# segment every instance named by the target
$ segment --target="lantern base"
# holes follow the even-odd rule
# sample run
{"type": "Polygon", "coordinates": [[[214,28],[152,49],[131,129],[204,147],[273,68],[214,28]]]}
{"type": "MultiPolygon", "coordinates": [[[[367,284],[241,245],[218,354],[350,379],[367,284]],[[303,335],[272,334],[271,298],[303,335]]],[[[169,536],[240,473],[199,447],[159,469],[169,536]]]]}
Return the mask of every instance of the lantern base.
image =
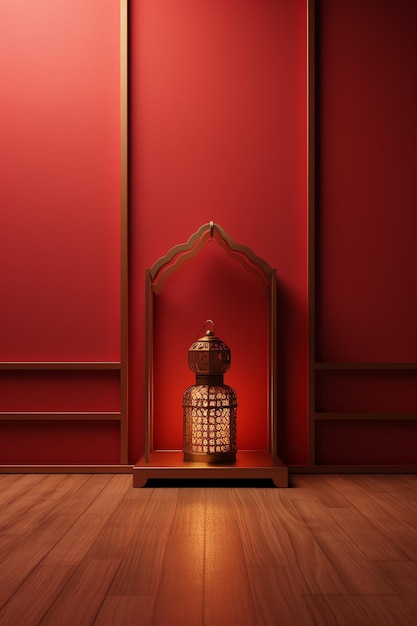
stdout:
{"type": "Polygon", "coordinates": [[[184,461],[182,451],[163,451],[150,451],[147,456],[143,456],[133,468],[133,487],[143,487],[149,479],[175,479],[195,479],[199,480],[206,479],[272,479],[276,487],[288,487],[288,469],[278,457],[273,458],[270,451],[238,451],[235,463],[210,463],[198,462],[192,463],[184,461]]]}
{"type": "Polygon", "coordinates": [[[185,462],[194,462],[217,463],[221,463],[236,462],[236,451],[223,452],[219,453],[206,454],[202,453],[192,453],[184,451],[183,457],[185,462]]]}

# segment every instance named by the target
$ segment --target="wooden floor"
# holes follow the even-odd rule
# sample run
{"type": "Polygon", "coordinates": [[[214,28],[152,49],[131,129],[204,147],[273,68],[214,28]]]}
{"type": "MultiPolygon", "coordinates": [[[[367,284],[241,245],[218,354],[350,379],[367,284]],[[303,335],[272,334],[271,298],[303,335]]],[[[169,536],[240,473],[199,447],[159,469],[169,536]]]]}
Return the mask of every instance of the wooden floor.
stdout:
{"type": "Polygon", "coordinates": [[[198,486],[170,485],[133,489],[131,475],[36,475],[0,475],[0,625],[22,626],[138,625],[231,626],[282,625],[415,626],[417,622],[417,475],[291,475],[289,490],[264,486],[198,486]]]}

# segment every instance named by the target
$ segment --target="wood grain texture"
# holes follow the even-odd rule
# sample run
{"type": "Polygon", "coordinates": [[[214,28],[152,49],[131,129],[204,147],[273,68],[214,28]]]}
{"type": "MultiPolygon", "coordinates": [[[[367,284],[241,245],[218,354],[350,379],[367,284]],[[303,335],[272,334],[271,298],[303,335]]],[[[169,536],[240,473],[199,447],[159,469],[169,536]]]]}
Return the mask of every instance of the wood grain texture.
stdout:
{"type": "Polygon", "coordinates": [[[281,536],[288,558],[295,571],[299,571],[305,583],[305,593],[324,594],[347,593],[345,582],[327,554],[315,537],[311,530],[298,513],[295,503],[303,501],[308,507],[308,503],[314,504],[317,500],[312,499],[291,501],[288,497],[291,491],[281,491],[275,492],[266,492],[271,517],[277,520],[277,525],[282,526],[281,536]]]}
{"type": "Polygon", "coordinates": [[[415,622],[411,621],[410,612],[404,600],[398,595],[381,596],[377,595],[350,595],[348,596],[314,596],[306,597],[305,600],[309,608],[314,624],[337,624],[337,626],[368,626],[372,625],[385,626],[412,626],[415,622]]]}
{"type": "Polygon", "coordinates": [[[71,577],[40,623],[43,626],[76,626],[88,626],[92,624],[104,600],[112,580],[119,564],[119,560],[94,560],[86,559],[71,577]]]}
{"type": "Polygon", "coordinates": [[[231,489],[225,488],[208,488],[206,504],[206,530],[204,580],[204,624],[215,624],[221,626],[229,626],[234,623],[243,626],[251,626],[257,622],[253,597],[237,519],[233,503],[233,494],[231,489]]]}
{"type": "Polygon", "coordinates": [[[65,498],[73,492],[78,490],[89,479],[89,475],[68,475],[64,476],[56,475],[47,476],[47,482],[42,491],[42,498],[35,498],[39,489],[30,490],[35,499],[30,504],[30,506],[21,511],[16,521],[16,508],[9,505],[7,509],[7,514],[12,523],[7,527],[15,533],[28,534],[36,529],[40,525],[42,525],[44,521],[50,514],[53,509],[62,504],[65,498]]]}
{"type": "Polygon", "coordinates": [[[75,518],[74,508],[77,508],[75,502],[66,502],[60,511],[61,525],[71,516],[71,510],[75,520],[62,538],[49,553],[45,560],[45,564],[49,565],[68,566],[78,565],[99,533],[105,525],[110,515],[114,511],[129,487],[124,475],[109,477],[94,477],[96,483],[106,485],[106,489],[102,489],[88,507],[84,509],[83,505],[79,506],[84,510],[75,518]]]}
{"type": "Polygon", "coordinates": [[[384,501],[377,500],[374,494],[363,492],[365,493],[351,493],[346,495],[347,501],[372,523],[374,527],[378,529],[385,538],[385,543],[390,543],[392,547],[397,549],[404,553],[406,559],[417,560],[417,535],[416,531],[398,517],[398,511],[389,498],[384,501]]]}
{"type": "Polygon", "coordinates": [[[171,528],[178,497],[178,489],[161,488],[153,490],[140,524],[133,536],[130,543],[130,548],[126,553],[111,587],[110,595],[156,595],[161,578],[165,552],[171,528]]]}
{"type": "Polygon", "coordinates": [[[352,542],[351,538],[320,503],[312,503],[296,502],[294,506],[311,531],[316,541],[333,565],[342,579],[349,594],[387,594],[391,593],[391,588],[385,577],[373,562],[369,560],[359,547],[352,542]]]}
{"type": "Polygon", "coordinates": [[[70,625],[93,626],[166,626],[170,625],[203,626],[231,625],[248,626],[312,626],[332,624],[351,626],[414,626],[417,622],[417,500],[416,476],[324,476],[293,475],[289,489],[235,485],[215,488],[202,481],[194,487],[177,486],[134,489],[130,475],[37,475],[35,481],[23,475],[4,476],[4,499],[0,514],[0,626],[70,625]]]}
{"type": "Polygon", "coordinates": [[[281,525],[277,525],[269,509],[266,494],[263,490],[251,489],[240,490],[235,488],[233,496],[245,556],[248,566],[288,566],[290,559],[285,548],[285,538],[283,541],[283,530],[281,525]]]}
{"type": "Polygon", "coordinates": [[[0,623],[3,626],[14,626],[21,624],[27,626],[36,626],[40,621],[58,596],[70,577],[74,572],[75,568],[65,568],[47,567],[39,565],[28,577],[17,590],[10,600],[0,612],[0,623]]]}
{"type": "Polygon", "coordinates": [[[417,587],[417,565],[416,561],[384,561],[377,564],[385,572],[392,582],[393,588],[404,599],[405,603],[411,607],[413,612],[417,613],[417,595],[416,591],[417,587]]]}
{"type": "Polygon", "coordinates": [[[12,474],[2,475],[0,473],[0,507],[3,514],[3,506],[14,500],[18,499],[19,492],[18,485],[20,485],[21,492],[24,492],[42,480],[42,476],[30,475],[21,475],[17,476],[12,474]]]}
{"type": "Polygon", "coordinates": [[[165,626],[169,623],[186,626],[199,626],[203,624],[203,586],[205,555],[206,529],[206,522],[205,515],[206,511],[205,490],[201,489],[183,489],[179,491],[177,505],[164,557],[161,578],[157,594],[158,601],[155,605],[154,616],[152,624],[156,626],[165,626]]]}
{"type": "Polygon", "coordinates": [[[5,532],[13,526],[13,532],[18,532],[16,529],[16,522],[19,521],[21,525],[24,519],[27,514],[32,515],[35,508],[45,502],[49,505],[51,494],[57,488],[64,489],[65,480],[61,482],[57,476],[51,475],[52,476],[34,477],[41,479],[37,481],[32,481],[32,486],[39,485],[36,489],[31,488],[31,484],[28,480],[24,481],[26,486],[21,483],[21,489],[28,489],[27,496],[23,499],[18,497],[19,493],[15,491],[15,497],[5,502],[2,506],[0,521],[0,529],[5,532]],[[42,501],[38,497],[39,490],[42,494],[42,501]]]}
{"type": "Polygon", "coordinates": [[[117,596],[113,595],[106,597],[94,622],[94,626],[152,626],[152,619],[155,600],[155,596],[135,596],[131,595],[125,596],[117,596]]]}
{"type": "Polygon", "coordinates": [[[288,566],[268,567],[250,566],[249,571],[250,582],[253,593],[255,608],[257,624],[264,626],[274,626],[281,624],[288,626],[294,626],[301,624],[308,626],[311,622],[309,613],[303,599],[303,594],[305,590],[305,584],[302,576],[297,567],[288,566]],[[294,601],[295,597],[299,600],[294,601]]]}

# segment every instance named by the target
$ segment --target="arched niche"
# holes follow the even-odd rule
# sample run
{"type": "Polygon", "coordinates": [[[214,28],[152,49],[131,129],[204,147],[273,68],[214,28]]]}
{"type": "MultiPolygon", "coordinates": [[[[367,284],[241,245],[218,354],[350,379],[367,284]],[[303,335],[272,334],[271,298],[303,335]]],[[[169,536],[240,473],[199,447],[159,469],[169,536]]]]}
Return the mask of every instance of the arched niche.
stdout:
{"type": "Polygon", "coordinates": [[[287,470],[277,456],[276,341],[277,298],[276,285],[276,270],[246,246],[238,244],[217,224],[210,222],[203,225],[184,243],[173,247],[145,273],[146,293],[146,329],[145,348],[146,354],[145,453],[134,469],[134,486],[143,486],[149,478],[272,478],[277,486],[287,486],[287,470]],[[185,388],[194,382],[192,373],[188,370],[187,359],[188,348],[198,335],[204,321],[209,318],[216,321],[216,333],[229,344],[232,350],[232,366],[225,382],[236,389],[238,396],[238,452],[236,463],[221,464],[187,463],[182,460],[182,394],[185,388]]]}

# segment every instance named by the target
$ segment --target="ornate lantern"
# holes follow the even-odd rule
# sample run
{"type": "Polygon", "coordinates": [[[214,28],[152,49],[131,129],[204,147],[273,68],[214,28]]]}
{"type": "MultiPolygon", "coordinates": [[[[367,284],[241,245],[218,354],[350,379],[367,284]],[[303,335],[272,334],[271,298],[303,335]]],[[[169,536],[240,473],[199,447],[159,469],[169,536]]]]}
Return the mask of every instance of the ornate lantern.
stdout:
{"type": "Polygon", "coordinates": [[[237,399],[235,389],[223,384],[223,374],[230,368],[231,360],[230,348],[214,334],[215,326],[213,320],[207,320],[204,325],[205,335],[193,343],[189,349],[188,356],[188,363],[190,368],[196,375],[196,384],[189,387],[185,390],[183,398],[183,418],[184,422],[183,443],[184,460],[217,463],[236,461],[236,429],[237,399]],[[213,330],[207,329],[207,325],[212,325],[213,330]]]}

